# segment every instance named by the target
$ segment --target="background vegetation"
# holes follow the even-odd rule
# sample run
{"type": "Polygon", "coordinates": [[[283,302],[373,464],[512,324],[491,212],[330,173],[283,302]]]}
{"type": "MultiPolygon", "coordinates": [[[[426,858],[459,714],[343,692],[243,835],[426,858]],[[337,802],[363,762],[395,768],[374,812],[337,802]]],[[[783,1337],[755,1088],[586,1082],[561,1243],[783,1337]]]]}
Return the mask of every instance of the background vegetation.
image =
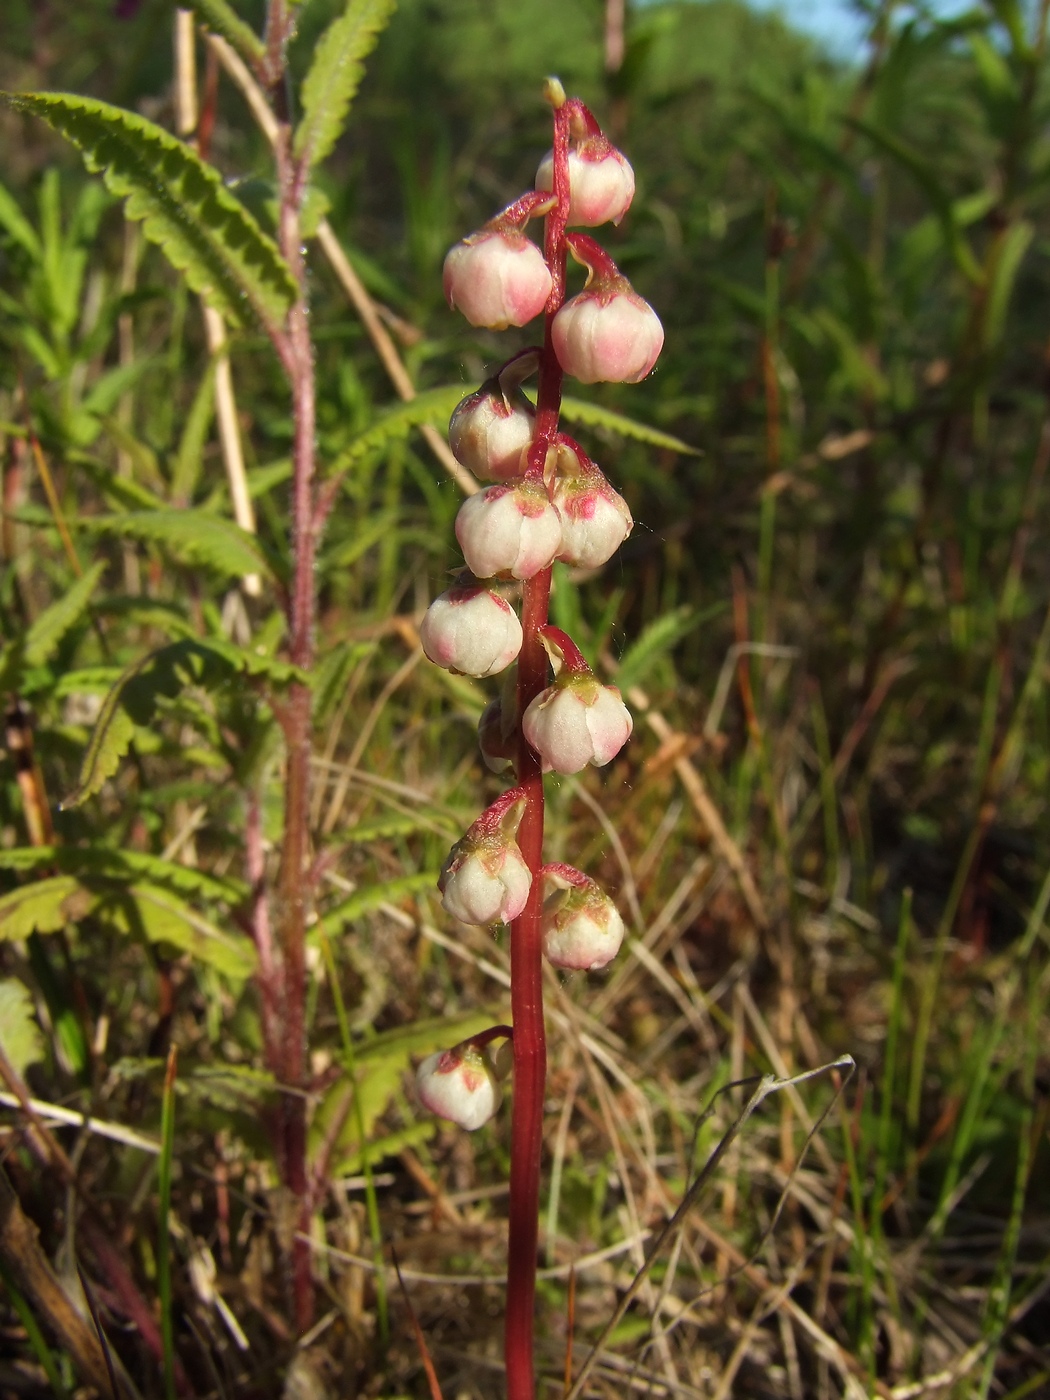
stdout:
{"type": "MultiPolygon", "coordinates": [[[[993,0],[948,24],[909,4],[874,5],[864,65],[847,71],[785,26],[727,1],[649,4],[629,12],[623,64],[607,68],[602,5],[541,0],[403,0],[372,60],[346,136],[319,181],[329,217],[420,391],[472,387],[515,346],[463,327],[440,300],[446,246],[528,185],[548,139],[540,80],[554,71],[603,117],[636,166],[640,194],[611,251],[666,324],[668,345],[655,376],[627,399],[603,385],[587,401],[636,415],[695,448],[689,454],[596,427],[579,431],[633,508],[635,535],[598,578],[557,577],[553,614],[631,694],[638,736],[612,768],[553,788],[554,850],[616,889],[634,940],[609,976],[551,980],[553,1035],[541,1368],[552,1394],[562,1384],[569,1317],[582,1356],[742,1097],[727,1081],[854,1055],[860,1068],[793,1176],[808,1131],[834,1092],[825,1078],[764,1104],[601,1351],[594,1393],[779,1396],[1050,1395],[1048,828],[1050,585],[1046,533],[1050,153],[1043,39],[1047,9],[993,0]]],[[[245,817],[258,812],[266,857],[280,817],[282,779],[270,691],[278,683],[283,629],[269,581],[258,597],[237,583],[254,565],[222,530],[230,512],[200,307],[68,150],[26,117],[0,115],[0,412],[4,475],[0,620],[8,750],[0,775],[0,1045],[38,1100],[92,1113],[104,1131],[53,1128],[124,1272],[107,1270],[63,1180],[34,1172],[21,1114],[4,1109],[3,1165],[61,1274],[84,1244],[86,1286],[114,1347],[144,1396],[164,1393],[159,1354],[115,1276],[171,1327],[180,1388],[202,1395],[423,1394],[425,1385],[403,1303],[390,1289],[392,1243],[447,1394],[487,1395],[497,1377],[507,1124],[468,1137],[419,1118],[404,1085],[412,1060],[506,1005],[507,948],[448,924],[432,892],[434,872],[489,790],[474,744],[486,688],[418,664],[417,619],[453,564],[458,489],[418,434],[382,426],[397,398],[369,337],[319,252],[311,252],[323,455],[354,454],[324,545],[313,822],[320,881],[310,1009],[315,1163],[332,1181],[313,1231],[328,1307],[308,1346],[294,1347],[278,1259],[289,1224],[262,1127],[276,1090],[260,1064],[258,1006],[245,985],[245,817]],[[84,805],[63,811],[103,698],[126,665],[179,638],[198,685],[135,715],[132,751],[84,805]],[[258,655],[258,675],[222,676],[220,649],[230,638],[258,655]],[[162,507],[197,510],[195,535],[141,524],[162,507]],[[48,911],[26,912],[25,889],[50,879],[48,911]],[[164,1089],[168,1045],[179,1046],[178,1077],[164,1089]]],[[[174,126],[167,3],[7,3],[0,86],[93,93],[174,126]]],[[[264,573],[286,570],[290,417],[268,347],[246,331],[233,342],[232,369],[264,573]]],[[[71,1363],[39,1333],[11,1281],[0,1297],[0,1393],[73,1390],[71,1363]]],[[[212,156],[259,218],[267,218],[267,149],[235,87],[219,72],[212,156]]],[[[308,0],[296,52],[302,66],[335,4],[308,0]]],[[[457,390],[424,401],[438,426],[457,390]]]]}

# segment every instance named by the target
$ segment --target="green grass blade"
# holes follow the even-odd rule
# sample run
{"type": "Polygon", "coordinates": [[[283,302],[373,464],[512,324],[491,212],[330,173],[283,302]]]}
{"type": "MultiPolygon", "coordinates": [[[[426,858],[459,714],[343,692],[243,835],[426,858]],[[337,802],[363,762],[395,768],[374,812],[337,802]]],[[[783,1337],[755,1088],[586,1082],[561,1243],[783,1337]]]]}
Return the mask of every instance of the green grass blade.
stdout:
{"type": "Polygon", "coordinates": [[[171,1192],[175,1126],[175,1084],[177,1060],[177,1049],[172,1045],[168,1058],[162,1100],[161,1135],[161,1147],[158,1164],[158,1222],[157,1267],[161,1333],[163,1352],[163,1375],[166,1400],[176,1400],[172,1306],[170,1231],[171,1192]]]}

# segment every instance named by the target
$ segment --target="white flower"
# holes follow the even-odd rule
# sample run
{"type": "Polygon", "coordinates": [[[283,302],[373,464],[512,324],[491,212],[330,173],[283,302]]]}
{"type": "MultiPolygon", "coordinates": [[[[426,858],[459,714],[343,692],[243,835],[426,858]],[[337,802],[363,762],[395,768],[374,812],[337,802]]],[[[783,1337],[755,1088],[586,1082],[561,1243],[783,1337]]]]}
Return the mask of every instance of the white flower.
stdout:
{"type": "Polygon", "coordinates": [[[635,383],[645,378],[653,367],[662,348],[664,337],[662,325],[655,311],[640,296],[629,290],[610,291],[596,286],[593,290],[586,289],[566,302],[553,319],[552,340],[557,357],[564,371],[584,383],[607,382],[635,383]]]}
{"type": "Polygon", "coordinates": [[[576,567],[596,568],[607,562],[631,532],[634,522],[627,504],[595,467],[585,474],[558,477],[552,496],[552,501],[561,521],[562,545],[556,558],[576,567]]]}
{"type": "Polygon", "coordinates": [[[592,880],[569,868],[556,866],[544,868],[545,885],[556,887],[545,898],[541,918],[541,928],[544,954],[552,965],[566,970],[591,971],[605,967],[618,953],[624,937],[624,923],[611,898],[592,880]]]}
{"type": "MultiPolygon", "coordinates": [[[[629,208],[635,192],[635,180],[632,168],[622,153],[602,137],[581,141],[568,155],[570,203],[567,225],[592,227],[608,222],[619,223],[629,208]]],[[[553,151],[549,151],[541,162],[536,177],[536,189],[543,191],[553,190],[553,151]]]]}
{"type": "Polygon", "coordinates": [[[477,1130],[493,1117],[501,1103],[502,1093],[497,1077],[483,1052],[469,1045],[435,1053],[424,1060],[417,1069],[416,1080],[419,1099],[430,1112],[454,1122],[469,1131],[477,1130]]]}
{"type": "Polygon", "coordinates": [[[456,516],[455,531],[468,566],[479,579],[507,574],[518,579],[531,578],[552,563],[561,545],[561,528],[558,515],[541,484],[523,480],[514,484],[497,484],[465,500],[456,516]]]}
{"type": "Polygon", "coordinates": [[[479,678],[493,675],[505,669],[519,654],[523,637],[521,626],[512,606],[500,596],[478,585],[453,587],[435,599],[426,612],[420,626],[420,638],[424,652],[430,660],[448,670],[479,678]]]}
{"type": "Polygon", "coordinates": [[[485,229],[456,244],[446,256],[443,271],[443,286],[449,306],[461,312],[472,325],[493,329],[524,325],[544,310],[552,288],[552,278],[540,248],[523,234],[511,230],[485,229]]]}
{"type": "Polygon", "coordinates": [[[527,901],[533,877],[514,838],[524,810],[525,802],[523,789],[517,788],[504,793],[480,815],[450,852],[438,882],[444,909],[464,923],[488,924],[499,921],[509,923],[519,916],[527,901]]]}
{"type": "Polygon", "coordinates": [[[483,480],[505,481],[522,475],[521,459],[532,439],[536,411],[519,389],[505,396],[496,380],[490,380],[477,391],[463,399],[453,412],[449,425],[449,443],[456,460],[483,480]]]}
{"type": "Polygon", "coordinates": [[[593,677],[566,674],[532,700],[523,715],[523,734],[551,770],[566,775],[577,773],[588,765],[603,766],[619,752],[633,731],[633,720],[616,687],[600,685],[593,677]]]}

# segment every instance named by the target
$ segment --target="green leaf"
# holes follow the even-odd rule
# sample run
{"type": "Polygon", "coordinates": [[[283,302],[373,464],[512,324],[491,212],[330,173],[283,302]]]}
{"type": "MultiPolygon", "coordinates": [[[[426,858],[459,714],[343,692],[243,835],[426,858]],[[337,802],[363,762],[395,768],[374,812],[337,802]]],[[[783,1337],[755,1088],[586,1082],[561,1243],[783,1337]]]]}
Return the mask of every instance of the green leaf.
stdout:
{"type": "Polygon", "coordinates": [[[171,944],[230,978],[244,980],[255,970],[256,958],[254,946],[246,936],[224,930],[168,890],[146,883],[137,883],[99,900],[93,911],[96,917],[123,931],[143,937],[149,942],[171,944]]]}
{"type": "Polygon", "coordinates": [[[217,877],[193,867],[178,864],[148,853],[102,847],[42,846],[12,848],[0,851],[0,869],[23,871],[51,868],[86,879],[101,878],[130,884],[139,878],[169,888],[174,892],[239,905],[248,895],[246,884],[229,877],[217,877]]]}
{"type": "Polygon", "coordinates": [[[265,47],[261,39],[249,25],[238,16],[226,0],[189,0],[190,7],[195,11],[202,22],[213,32],[225,39],[252,68],[265,58],[265,47]]]}
{"type": "Polygon", "coordinates": [[[375,451],[394,441],[406,439],[413,428],[427,424],[439,424],[446,425],[454,409],[464,396],[463,386],[449,385],[429,390],[416,396],[413,400],[395,407],[384,414],[368,429],[352,441],[336,458],[329,470],[330,475],[343,473],[375,451]]]}
{"type": "Polygon", "coordinates": [[[103,704],[83,760],[77,787],[61,804],[65,810],[80,805],[97,791],[115,771],[139,727],[146,728],[152,723],[159,699],[172,699],[188,686],[214,687],[242,674],[264,677],[280,685],[304,677],[295,667],[255,651],[244,651],[220,639],[186,640],[177,641],[136,661],[124,671],[103,704]]]}
{"type": "Polygon", "coordinates": [[[210,568],[223,577],[237,577],[253,573],[272,575],[270,563],[257,538],[227,519],[202,510],[133,511],[126,514],[85,518],[80,523],[83,529],[163,545],[181,562],[210,568]]]}
{"type": "Polygon", "coordinates": [[[204,448],[214,411],[216,383],[217,358],[213,358],[209,364],[195,395],[181,435],[172,470],[171,493],[173,501],[181,507],[192,499],[200,478],[204,448]]]}
{"type": "Polygon", "coordinates": [[[41,613],[28,630],[24,644],[25,663],[30,666],[42,666],[51,659],[63,638],[77,623],[87,608],[93,592],[105,570],[105,562],[96,564],[75,583],[64,596],[41,613]]]}
{"type": "Polygon", "coordinates": [[[22,213],[14,198],[4,186],[0,184],[0,225],[14,242],[18,243],[34,262],[40,262],[42,254],[39,237],[32,226],[22,213]]]}
{"type": "Polygon", "coordinates": [[[243,324],[246,304],[270,329],[278,325],[297,294],[296,282],[274,243],[224,185],[219,173],[163,128],[135,114],[91,98],[59,93],[4,94],[4,100],[17,110],[38,116],[80,148],[89,169],[101,172],[109,191],[126,200],[125,213],[129,219],[143,222],[143,230],[193,288],[235,325],[243,324]]]}
{"type": "Polygon", "coordinates": [[[1002,335],[1010,300],[1021,264],[1034,236],[1034,225],[1021,219],[1006,231],[994,263],[988,292],[982,338],[984,349],[990,349],[998,343],[1002,335]]]}
{"type": "MultiPolygon", "coordinates": [[[[496,1018],[483,1011],[452,1018],[443,1017],[415,1023],[407,1030],[400,1029],[380,1034],[356,1050],[356,1079],[360,1098],[361,1118],[365,1139],[371,1139],[378,1119],[385,1111],[400,1088],[402,1079],[411,1066],[412,1058],[449,1047],[493,1025],[496,1018]]],[[[309,1155],[313,1160],[321,1145],[334,1137],[333,1167],[361,1149],[356,1114],[351,1112],[353,1083],[348,1075],[333,1084],[324,1096],[311,1123],[309,1155]]]]}
{"type": "Polygon", "coordinates": [[[35,1017],[35,1010],[30,992],[23,983],[15,979],[0,980],[0,1047],[18,1075],[23,1078],[27,1066],[44,1059],[44,1039],[35,1017]]]}
{"type": "Polygon", "coordinates": [[[617,686],[624,692],[644,678],[656,660],[671,650],[683,638],[700,625],[724,610],[725,604],[720,603],[700,612],[688,606],[680,607],[662,615],[647,626],[621,659],[615,678],[617,686]]]}
{"type": "Polygon", "coordinates": [[[296,156],[308,166],[316,165],[329,154],[344,126],[351,102],[357,91],[364,73],[363,60],[374,47],[380,33],[392,15],[397,0],[349,0],[345,12],[331,24],[320,38],[302,88],[303,115],[295,133],[293,149],[296,156]]]}
{"type": "Polygon", "coordinates": [[[330,938],[339,935],[346,926],[384,903],[394,903],[421,890],[436,888],[439,875],[435,870],[401,877],[385,883],[367,887],[357,891],[318,921],[307,936],[315,940],[322,932],[330,938]]]}
{"type": "Polygon", "coordinates": [[[562,417],[569,422],[606,430],[619,436],[633,439],[680,454],[701,455],[698,449],[692,447],[679,438],[648,425],[590,402],[564,397],[561,407],[562,417]]]}
{"type": "Polygon", "coordinates": [[[69,923],[74,923],[83,918],[93,907],[97,898],[74,877],[59,875],[19,888],[0,897],[0,939],[24,940],[34,933],[51,933],[62,929],[69,923]]]}

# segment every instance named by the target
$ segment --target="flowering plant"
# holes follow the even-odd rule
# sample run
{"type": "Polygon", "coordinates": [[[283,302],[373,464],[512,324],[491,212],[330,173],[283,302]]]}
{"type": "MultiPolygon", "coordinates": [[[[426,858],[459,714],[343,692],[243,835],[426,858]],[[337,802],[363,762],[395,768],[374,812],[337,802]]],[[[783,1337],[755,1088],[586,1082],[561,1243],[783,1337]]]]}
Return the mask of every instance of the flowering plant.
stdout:
{"type": "MultiPolygon", "coordinates": [[[[547,622],[553,560],[591,568],[605,564],[633,528],[629,509],[598,467],[559,426],[563,377],[636,383],[651,371],[664,340],[659,320],[592,237],[567,233],[568,224],[619,223],[634,197],[634,177],[626,158],[608,142],[589,110],[552,78],[545,89],[554,120],[553,148],[538,170],[536,187],[449,251],[444,272],[445,297],[475,325],[503,329],[544,312],[543,346],[512,358],[453,412],[449,442],[459,462],[496,484],[465,500],[456,522],[456,536],[475,579],[508,578],[522,581],[522,619],[517,631],[503,621],[504,600],[475,581],[449,591],[433,604],[423,624],[423,648],[439,666],[489,676],[518,659],[516,680],[484,714],[479,737],[489,766],[513,765],[518,783],[482,814],[451,852],[440,881],[445,909],[463,922],[510,922],[513,1079],[509,1253],[505,1348],[509,1400],[532,1400],[533,1327],[542,1116],[547,1072],[541,958],[569,971],[602,968],[616,956],[624,931],[613,900],[583,873],[561,864],[543,866],[544,771],[570,774],[612,761],[630,735],[633,721],[616,688],[599,683],[571,638],[547,622]],[[569,252],[589,269],[586,288],[566,301],[567,256],[569,252]],[[524,233],[531,217],[545,215],[543,253],[524,233]],[[520,390],[525,377],[539,375],[535,408],[520,390]]],[[[418,1072],[419,1097],[425,1106],[473,1130],[500,1108],[499,1084],[482,1051],[494,1030],[424,1061],[418,1072]]]]}

